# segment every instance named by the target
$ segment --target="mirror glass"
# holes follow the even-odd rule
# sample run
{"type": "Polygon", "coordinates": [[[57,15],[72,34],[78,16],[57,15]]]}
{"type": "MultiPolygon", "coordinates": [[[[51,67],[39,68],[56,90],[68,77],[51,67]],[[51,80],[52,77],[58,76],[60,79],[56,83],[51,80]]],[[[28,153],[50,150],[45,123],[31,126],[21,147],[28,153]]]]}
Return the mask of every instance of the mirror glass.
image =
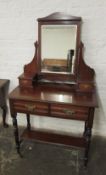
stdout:
{"type": "Polygon", "coordinates": [[[77,25],[42,25],[41,30],[41,70],[42,72],[57,73],[62,73],[73,74],[74,72],[74,67],[76,52],[76,45],[77,25]]]}

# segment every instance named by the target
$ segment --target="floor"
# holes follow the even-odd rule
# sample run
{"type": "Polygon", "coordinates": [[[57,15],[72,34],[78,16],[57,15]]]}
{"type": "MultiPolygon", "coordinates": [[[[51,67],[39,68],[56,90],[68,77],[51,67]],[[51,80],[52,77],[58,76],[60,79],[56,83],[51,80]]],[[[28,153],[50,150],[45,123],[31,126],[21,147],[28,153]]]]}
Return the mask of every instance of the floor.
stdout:
{"type": "Polygon", "coordinates": [[[53,175],[105,175],[106,173],[106,138],[98,137],[96,136],[92,138],[92,143],[90,153],[90,158],[87,169],[83,167],[83,150],[71,149],[73,148],[70,149],[66,147],[59,146],[43,143],[44,144],[37,142],[24,140],[26,141],[22,142],[21,149],[23,155],[23,159],[19,157],[16,152],[13,134],[13,129],[11,125],[8,129],[4,129],[1,125],[0,127],[0,175],[53,175]]]}

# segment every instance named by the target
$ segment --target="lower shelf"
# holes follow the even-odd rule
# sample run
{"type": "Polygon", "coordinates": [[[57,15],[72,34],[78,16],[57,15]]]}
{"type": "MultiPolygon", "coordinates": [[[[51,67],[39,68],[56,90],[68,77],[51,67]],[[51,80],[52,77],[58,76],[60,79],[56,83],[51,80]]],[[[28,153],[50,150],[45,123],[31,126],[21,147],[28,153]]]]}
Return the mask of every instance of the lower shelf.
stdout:
{"type": "Polygon", "coordinates": [[[58,134],[54,133],[50,133],[46,131],[45,133],[45,131],[31,130],[25,129],[21,136],[21,138],[23,138],[27,139],[40,141],[45,142],[59,144],[71,146],[81,147],[85,147],[85,139],[82,137],[76,137],[65,135],[58,134]]]}

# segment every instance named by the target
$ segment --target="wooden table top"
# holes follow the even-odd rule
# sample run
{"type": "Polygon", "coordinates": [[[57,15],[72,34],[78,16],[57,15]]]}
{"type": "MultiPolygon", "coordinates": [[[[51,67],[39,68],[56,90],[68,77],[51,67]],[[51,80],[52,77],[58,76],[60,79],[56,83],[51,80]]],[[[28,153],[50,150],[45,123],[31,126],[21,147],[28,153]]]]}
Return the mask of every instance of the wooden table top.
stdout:
{"type": "Polygon", "coordinates": [[[97,100],[97,95],[94,93],[79,93],[66,91],[56,90],[52,88],[48,90],[49,89],[43,88],[41,88],[38,86],[30,92],[29,90],[21,91],[19,87],[16,87],[9,95],[9,99],[20,100],[30,101],[35,102],[33,101],[40,102],[54,103],[58,103],[69,104],[79,106],[96,107],[98,107],[97,100]]]}

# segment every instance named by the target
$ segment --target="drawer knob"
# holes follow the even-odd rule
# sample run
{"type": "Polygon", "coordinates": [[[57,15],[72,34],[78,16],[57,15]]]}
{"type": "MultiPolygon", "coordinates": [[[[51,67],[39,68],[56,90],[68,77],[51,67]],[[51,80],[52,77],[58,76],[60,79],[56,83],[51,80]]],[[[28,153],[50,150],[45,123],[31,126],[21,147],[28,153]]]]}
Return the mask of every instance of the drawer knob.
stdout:
{"type": "Polygon", "coordinates": [[[25,106],[28,110],[29,111],[34,111],[36,107],[35,105],[27,104],[29,105],[25,105],[25,106]]]}
{"type": "Polygon", "coordinates": [[[64,113],[68,115],[72,115],[75,114],[75,111],[70,110],[66,109],[64,109],[64,113]]]}

